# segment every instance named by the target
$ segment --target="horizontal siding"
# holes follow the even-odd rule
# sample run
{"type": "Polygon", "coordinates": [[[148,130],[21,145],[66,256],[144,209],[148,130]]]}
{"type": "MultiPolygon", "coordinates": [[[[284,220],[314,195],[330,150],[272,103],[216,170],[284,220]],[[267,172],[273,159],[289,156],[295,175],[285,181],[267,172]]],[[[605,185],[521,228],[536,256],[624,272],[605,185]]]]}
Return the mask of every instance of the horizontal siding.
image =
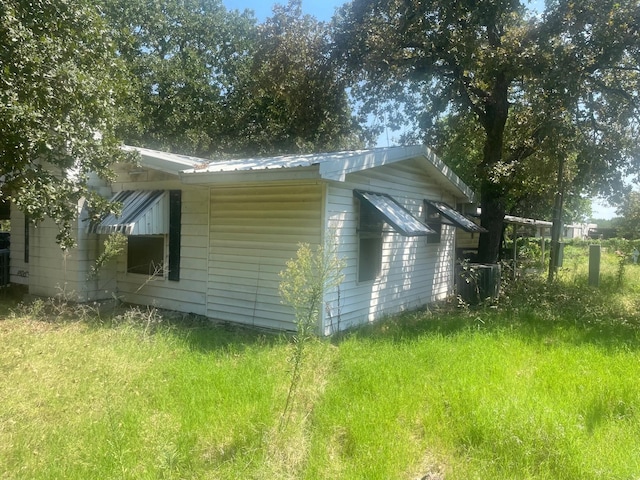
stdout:
{"type": "Polygon", "coordinates": [[[323,188],[319,185],[288,186],[287,185],[239,188],[212,188],[211,193],[211,212],[209,262],[208,317],[263,327],[290,330],[294,328],[294,320],[290,308],[281,304],[278,292],[279,274],[285,267],[285,262],[295,256],[300,242],[317,244],[321,237],[323,188]]]}
{"type": "Polygon", "coordinates": [[[476,250],[478,246],[479,238],[480,233],[474,233],[466,232],[460,229],[458,229],[456,236],[456,245],[458,249],[476,250]]]}
{"type": "Polygon", "coordinates": [[[50,220],[45,220],[37,225],[30,227],[29,240],[30,251],[29,256],[29,292],[34,295],[54,297],[61,295],[74,300],[84,301],[86,293],[86,279],[85,262],[80,262],[81,255],[86,254],[85,248],[74,248],[65,253],[60,248],[56,241],[58,229],[54,222],[50,220]]]}
{"type": "Polygon", "coordinates": [[[80,208],[80,222],[74,222],[72,233],[77,242],[76,247],[63,252],[55,241],[59,229],[53,221],[47,220],[29,228],[29,263],[24,262],[25,237],[24,232],[25,216],[15,208],[12,212],[11,277],[12,282],[28,285],[31,294],[52,297],[62,295],[72,300],[87,301],[110,296],[108,280],[88,279],[88,274],[95,261],[98,244],[96,238],[87,238],[84,219],[87,213],[80,208]]]}
{"type": "Polygon", "coordinates": [[[347,262],[344,271],[345,279],[338,292],[330,292],[326,297],[325,327],[323,332],[328,333],[378,319],[383,316],[418,307],[445,297],[453,292],[453,254],[455,242],[455,228],[443,226],[441,242],[437,244],[429,244],[425,237],[405,237],[394,232],[384,234],[383,243],[382,274],[375,281],[358,283],[358,202],[353,196],[353,188],[390,194],[415,216],[424,220],[424,199],[439,200],[455,203],[452,198],[448,198],[436,183],[411,162],[402,162],[348,175],[345,183],[333,183],[328,187],[327,206],[327,220],[329,228],[338,236],[338,254],[347,262]]]}
{"type": "MultiPolygon", "coordinates": [[[[202,315],[206,314],[206,302],[208,247],[208,189],[195,187],[182,188],[182,208],[180,281],[170,281],[165,278],[151,278],[144,275],[126,273],[126,253],[118,261],[117,275],[118,295],[123,301],[136,304],[151,305],[161,308],[202,315]]],[[[161,185],[167,189],[180,188],[184,185],[172,183],[161,185]]],[[[159,184],[133,184],[133,188],[146,188],[151,185],[155,188],[159,184]]],[[[132,185],[124,185],[131,189],[132,185]]]]}

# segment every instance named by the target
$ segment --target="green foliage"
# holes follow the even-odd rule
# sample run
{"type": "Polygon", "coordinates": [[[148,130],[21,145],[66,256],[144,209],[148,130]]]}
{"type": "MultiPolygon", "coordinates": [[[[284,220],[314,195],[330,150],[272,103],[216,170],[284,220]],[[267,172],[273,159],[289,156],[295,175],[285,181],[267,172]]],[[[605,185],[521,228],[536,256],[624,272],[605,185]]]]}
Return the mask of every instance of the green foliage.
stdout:
{"type": "Polygon", "coordinates": [[[114,161],[125,158],[115,134],[119,116],[118,103],[122,98],[126,83],[122,81],[121,69],[104,25],[93,3],[85,0],[7,0],[0,9],[0,120],[0,175],[3,179],[3,196],[11,199],[21,211],[37,222],[49,216],[56,222],[60,230],[57,240],[64,249],[73,245],[71,226],[77,215],[78,200],[85,196],[90,207],[98,196],[88,189],[89,176],[94,174],[105,179],[110,177],[109,167],[114,161]]]}
{"type": "MultiPolygon", "coordinates": [[[[288,368],[289,338],[211,323],[205,319],[148,308],[117,311],[113,316],[67,307],[59,317],[57,304],[44,300],[0,317],[0,396],[3,400],[0,436],[11,440],[0,442],[0,476],[10,478],[107,478],[253,478],[348,479],[352,478],[543,479],[589,480],[634,478],[640,467],[638,452],[640,397],[636,382],[640,374],[640,266],[626,265],[622,285],[617,284],[617,250],[638,243],[618,239],[604,241],[601,289],[587,286],[587,242],[570,242],[565,249],[565,264],[556,283],[549,285],[543,276],[526,277],[508,285],[500,303],[460,309],[456,303],[434,305],[425,311],[407,313],[346,333],[330,342],[307,342],[305,380],[300,385],[297,416],[282,433],[279,400],[290,386],[282,372],[288,368]]],[[[0,301],[0,311],[5,312],[9,299],[0,301]]],[[[312,250],[301,257],[309,260],[317,252],[312,250]]]]}
{"type": "MultiPolygon", "coordinates": [[[[276,434],[280,416],[278,399],[288,386],[284,376],[290,344],[286,338],[202,321],[151,309],[120,313],[117,318],[66,322],[39,321],[22,315],[0,317],[0,395],[3,399],[0,436],[11,440],[0,443],[0,476],[10,478],[106,478],[253,478],[348,479],[352,478],[543,479],[589,480],[634,478],[639,468],[638,447],[640,400],[637,385],[640,367],[639,275],[628,266],[622,290],[614,286],[615,260],[609,251],[604,257],[611,289],[591,289],[582,282],[582,265],[577,279],[562,272],[558,283],[550,287],[543,278],[517,283],[509,293],[510,303],[465,309],[444,305],[391,318],[346,334],[332,342],[309,342],[303,415],[294,436],[276,434]]],[[[584,248],[570,245],[566,255],[584,260],[584,248]]]]}
{"type": "Polygon", "coordinates": [[[319,325],[320,315],[322,311],[325,292],[329,292],[340,285],[344,278],[342,271],[345,265],[345,261],[337,256],[336,245],[334,241],[328,240],[324,245],[318,245],[314,251],[308,243],[300,244],[295,258],[287,261],[285,270],[280,273],[281,281],[279,287],[279,291],[284,303],[291,306],[294,311],[299,335],[304,338],[311,336],[319,325]]]}
{"type": "Polygon", "coordinates": [[[305,153],[317,151],[336,151],[362,147],[362,131],[352,117],[346,92],[346,84],[327,54],[330,48],[326,25],[307,15],[302,15],[301,0],[291,0],[285,5],[274,5],[273,16],[257,27],[255,50],[252,55],[251,68],[242,86],[243,103],[238,106],[241,116],[237,122],[237,134],[241,141],[237,148],[241,151],[256,154],[293,153],[305,153]]]}
{"type": "Polygon", "coordinates": [[[101,269],[110,262],[116,259],[125,251],[127,244],[127,236],[121,233],[115,233],[107,236],[103,243],[103,250],[91,267],[89,277],[91,279],[97,278],[101,269]]]}
{"type": "Polygon", "coordinates": [[[415,137],[440,146],[444,157],[455,162],[480,191],[482,204],[482,223],[490,232],[480,236],[479,255],[484,262],[494,262],[498,256],[503,217],[506,211],[526,211],[550,198],[559,159],[565,159],[564,179],[569,194],[598,193],[609,195],[623,191],[622,174],[637,172],[640,74],[637,67],[640,54],[639,0],[613,1],[590,0],[577,3],[569,0],[547,2],[544,14],[536,15],[526,9],[527,2],[458,1],[437,0],[418,4],[401,0],[353,0],[340,10],[334,21],[335,54],[353,75],[353,91],[366,113],[389,115],[392,124],[405,124],[417,119],[415,137]]]}
{"type": "Polygon", "coordinates": [[[293,308],[296,322],[296,334],[294,338],[294,348],[291,361],[293,368],[291,380],[282,417],[281,428],[285,427],[289,419],[293,400],[300,381],[300,375],[306,343],[319,331],[322,311],[325,295],[333,289],[338,288],[344,278],[342,271],[345,265],[345,261],[337,256],[335,239],[330,236],[324,245],[318,245],[314,251],[309,244],[300,244],[296,254],[296,258],[287,261],[285,270],[280,273],[281,281],[279,287],[279,292],[283,302],[293,308]]]}
{"type": "Polygon", "coordinates": [[[628,239],[636,239],[640,238],[640,192],[636,191],[632,191],[625,196],[622,203],[618,209],[617,212],[620,218],[618,218],[616,224],[618,235],[628,239]]]}
{"type": "Polygon", "coordinates": [[[343,83],[339,81],[337,72],[327,59],[327,37],[322,24],[302,14],[299,2],[292,1],[286,6],[275,6],[274,15],[259,26],[252,14],[227,11],[220,0],[172,0],[159,3],[142,0],[101,0],[104,16],[111,28],[119,54],[127,66],[130,81],[134,86],[128,105],[127,123],[121,132],[126,143],[205,157],[307,152],[358,146],[360,130],[352,119],[343,83]]]}
{"type": "Polygon", "coordinates": [[[235,94],[239,80],[246,74],[254,40],[255,19],[246,14],[227,12],[220,0],[198,0],[155,2],[143,0],[105,0],[100,2],[104,17],[111,30],[118,53],[125,64],[133,87],[128,103],[127,123],[121,133],[127,143],[183,153],[203,156],[223,151],[235,124],[232,98],[235,94]]]}

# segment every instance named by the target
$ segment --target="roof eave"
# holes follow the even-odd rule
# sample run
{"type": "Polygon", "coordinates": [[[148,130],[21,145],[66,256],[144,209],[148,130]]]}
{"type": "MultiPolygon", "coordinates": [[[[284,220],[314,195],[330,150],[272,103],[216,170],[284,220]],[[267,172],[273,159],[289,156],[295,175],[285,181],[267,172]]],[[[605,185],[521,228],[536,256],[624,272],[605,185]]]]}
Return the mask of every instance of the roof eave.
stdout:
{"type": "Polygon", "coordinates": [[[438,183],[458,199],[471,203],[475,202],[475,193],[430,149],[422,144],[413,146],[384,148],[362,152],[345,159],[342,163],[328,162],[320,164],[319,173],[323,179],[344,182],[348,174],[407,160],[415,159],[422,162],[429,171],[441,177],[442,181],[438,183]]]}
{"type": "Polygon", "coordinates": [[[122,145],[122,150],[130,152],[137,152],[140,156],[139,162],[140,166],[151,169],[174,175],[179,175],[181,171],[193,168],[207,160],[194,157],[153,150],[141,147],[137,147],[122,145]]]}
{"type": "Polygon", "coordinates": [[[243,170],[231,171],[203,172],[193,171],[180,173],[180,178],[183,183],[194,185],[249,184],[258,182],[269,181],[316,181],[322,179],[318,173],[318,165],[309,167],[303,167],[257,170],[243,170]]]}

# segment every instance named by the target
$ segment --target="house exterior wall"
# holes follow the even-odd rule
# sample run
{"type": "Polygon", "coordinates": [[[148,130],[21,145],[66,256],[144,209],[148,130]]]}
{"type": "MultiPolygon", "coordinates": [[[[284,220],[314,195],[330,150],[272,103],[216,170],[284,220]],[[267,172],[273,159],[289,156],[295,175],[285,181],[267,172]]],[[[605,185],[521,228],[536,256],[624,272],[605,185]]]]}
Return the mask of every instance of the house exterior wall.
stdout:
{"type": "Polygon", "coordinates": [[[221,320],[277,329],[295,330],[292,308],[282,304],[278,291],[280,280],[279,274],[285,267],[286,261],[295,257],[300,242],[318,245],[322,236],[322,208],[325,188],[321,183],[303,184],[293,184],[217,187],[212,188],[210,193],[209,266],[208,274],[209,284],[207,296],[207,316],[221,320]]]}
{"type": "Polygon", "coordinates": [[[349,174],[344,183],[331,183],[328,188],[326,209],[328,230],[338,241],[338,255],[346,260],[345,278],[338,290],[326,294],[322,333],[328,334],[408,309],[415,308],[448,296],[453,291],[453,269],[455,238],[454,227],[443,226],[440,243],[427,243],[426,237],[405,237],[395,232],[383,235],[382,270],[378,278],[368,282],[358,282],[358,201],[354,198],[353,190],[358,189],[390,194],[416,217],[425,221],[424,200],[442,200],[455,204],[455,200],[442,195],[442,190],[416,166],[408,162],[370,169],[356,174],[349,174]]]}
{"type": "Polygon", "coordinates": [[[103,282],[98,278],[90,278],[89,273],[97,254],[99,244],[86,236],[85,225],[86,212],[82,200],[78,207],[79,220],[72,223],[73,233],[77,246],[64,252],[56,242],[58,227],[52,220],[48,219],[36,225],[29,225],[28,244],[28,262],[25,262],[25,217],[17,210],[12,211],[12,230],[16,233],[12,234],[11,257],[11,282],[29,285],[29,294],[52,297],[60,296],[72,301],[89,301],[107,297],[103,282]]]}
{"type": "MultiPolygon", "coordinates": [[[[27,271],[31,293],[42,295],[57,295],[61,290],[77,292],[79,301],[116,296],[126,302],[203,315],[214,319],[275,329],[295,330],[293,310],[282,303],[278,290],[281,272],[295,255],[301,241],[316,246],[326,240],[336,242],[338,253],[346,262],[345,279],[340,288],[326,293],[320,329],[322,334],[328,334],[440,299],[452,294],[454,281],[455,228],[443,225],[440,243],[429,243],[426,237],[405,237],[395,232],[383,233],[382,272],[374,281],[358,282],[358,238],[359,203],[352,193],[356,189],[389,194],[421,220],[425,219],[425,200],[440,200],[455,205],[457,200],[430,177],[419,162],[408,160],[346,174],[345,181],[321,180],[276,180],[262,183],[228,184],[218,181],[211,185],[184,184],[178,176],[147,168],[118,166],[118,178],[112,185],[99,187],[105,196],[124,190],[181,190],[180,277],[178,281],[127,272],[126,251],[103,269],[98,280],[87,281],[89,271],[100,252],[106,236],[86,232],[86,222],[77,222],[78,247],[64,255],[55,243],[56,227],[51,221],[31,229],[29,265],[20,261],[20,234],[11,248],[17,254],[11,266],[12,281],[27,281],[19,273],[27,271]]],[[[12,227],[19,229],[24,220],[17,216],[12,221],[12,227]]]]}
{"type": "MultiPolygon", "coordinates": [[[[208,187],[186,186],[175,176],[147,169],[132,175],[121,169],[118,173],[118,179],[113,185],[113,193],[123,190],[182,190],[181,213],[180,277],[178,281],[171,281],[164,277],[155,277],[127,272],[127,256],[125,251],[117,260],[117,267],[111,274],[110,285],[113,285],[114,294],[123,301],[135,304],[147,305],[201,315],[206,315],[207,262],[208,238],[208,187]]],[[[100,237],[101,241],[107,236],[93,234],[89,236],[100,237]]],[[[168,258],[168,249],[165,248],[165,265],[168,258]]]]}
{"type": "Polygon", "coordinates": [[[16,284],[25,285],[29,285],[29,263],[25,263],[25,237],[24,233],[25,225],[25,216],[11,203],[11,234],[10,257],[10,282],[16,284]]]}

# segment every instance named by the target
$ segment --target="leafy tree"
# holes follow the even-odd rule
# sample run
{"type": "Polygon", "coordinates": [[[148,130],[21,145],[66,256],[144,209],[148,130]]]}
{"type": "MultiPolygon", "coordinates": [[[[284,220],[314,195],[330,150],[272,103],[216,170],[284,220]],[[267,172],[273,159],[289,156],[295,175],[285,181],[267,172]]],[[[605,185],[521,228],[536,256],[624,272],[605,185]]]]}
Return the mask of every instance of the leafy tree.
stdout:
{"type": "Polygon", "coordinates": [[[354,73],[354,91],[366,111],[386,110],[392,123],[414,118],[424,140],[431,144],[445,117],[450,117],[447,126],[456,133],[472,128],[475,136],[464,145],[450,145],[454,154],[470,147],[474,153],[472,164],[466,166],[467,176],[476,176],[481,197],[482,223],[489,232],[480,236],[479,251],[480,260],[490,262],[497,260],[504,214],[531,192],[543,195],[555,183],[560,159],[565,163],[561,173],[562,184],[572,186],[574,194],[584,190],[610,195],[620,190],[622,170],[635,168],[638,160],[638,118],[640,74],[640,6],[637,0],[582,0],[548,0],[546,12],[540,16],[529,13],[520,0],[419,1],[415,0],[352,0],[334,18],[336,53],[354,73]]]}
{"type": "Polygon", "coordinates": [[[134,89],[127,103],[129,107],[126,127],[122,132],[125,141],[130,144],[195,155],[206,156],[226,150],[229,137],[234,130],[235,114],[231,101],[239,84],[248,72],[250,55],[254,48],[255,34],[255,19],[250,15],[227,11],[220,0],[101,0],[103,15],[111,27],[119,56],[126,63],[134,89]]]}
{"type": "MultiPolygon", "coordinates": [[[[505,200],[505,212],[510,215],[547,220],[552,220],[552,214],[556,184],[549,181],[557,175],[557,161],[545,155],[541,146],[541,150],[521,161],[517,169],[511,169],[509,180],[511,192],[505,200]]],[[[473,189],[480,190],[481,180],[477,174],[477,166],[482,160],[484,134],[482,128],[471,115],[449,115],[441,119],[431,137],[432,146],[439,152],[444,162],[451,167],[473,189]]],[[[583,220],[591,215],[591,200],[583,195],[584,185],[578,185],[575,173],[566,167],[565,176],[565,199],[563,219],[564,223],[583,220]]],[[[404,136],[404,142],[414,142],[419,141],[415,134],[409,133],[404,136]]],[[[517,138],[517,132],[508,132],[508,138],[517,138]]]]}
{"type": "Polygon", "coordinates": [[[104,25],[92,3],[84,0],[5,0],[0,7],[0,172],[3,195],[9,198],[33,221],[39,221],[48,216],[56,222],[60,229],[58,241],[65,248],[74,244],[70,228],[77,214],[78,200],[86,196],[89,205],[100,209],[105,207],[104,202],[89,190],[87,184],[91,173],[108,179],[110,163],[123,157],[115,132],[118,115],[117,104],[121,89],[118,65],[104,25]]]}
{"type": "Polygon", "coordinates": [[[622,203],[616,212],[619,218],[617,218],[615,223],[617,228],[618,235],[630,239],[635,239],[640,238],[640,192],[636,191],[631,191],[624,199],[622,203]]]}
{"type": "Polygon", "coordinates": [[[308,15],[302,15],[301,0],[290,0],[286,6],[276,5],[273,11],[273,16],[257,27],[257,47],[252,56],[252,67],[242,90],[242,116],[238,121],[238,131],[242,144],[238,145],[238,149],[249,153],[262,154],[331,151],[360,147],[362,132],[357,123],[352,117],[344,81],[339,79],[338,72],[326,54],[330,50],[328,32],[325,24],[308,15]]]}
{"type": "Polygon", "coordinates": [[[227,11],[220,0],[101,0],[105,17],[112,27],[119,54],[127,65],[135,88],[129,103],[130,109],[127,126],[122,133],[127,143],[206,157],[217,156],[302,152],[351,146],[358,132],[356,123],[352,121],[343,84],[337,81],[337,74],[326,58],[327,36],[323,26],[311,17],[302,15],[299,1],[276,7],[273,16],[260,26],[249,12],[227,11]]]}

